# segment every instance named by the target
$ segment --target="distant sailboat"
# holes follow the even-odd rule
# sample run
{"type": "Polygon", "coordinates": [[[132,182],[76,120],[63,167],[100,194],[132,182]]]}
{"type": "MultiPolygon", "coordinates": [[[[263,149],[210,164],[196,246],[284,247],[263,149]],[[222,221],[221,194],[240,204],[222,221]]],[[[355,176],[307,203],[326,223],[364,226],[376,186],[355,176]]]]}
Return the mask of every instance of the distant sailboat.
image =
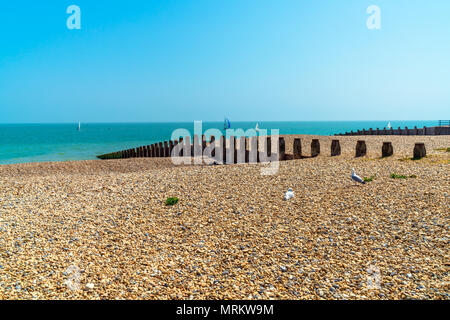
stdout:
{"type": "Polygon", "coordinates": [[[228,118],[225,118],[224,123],[224,130],[229,129],[231,128],[231,124],[228,118]]]}
{"type": "Polygon", "coordinates": [[[393,128],[392,127],[390,122],[388,122],[387,127],[389,129],[393,128]]]}
{"type": "Polygon", "coordinates": [[[255,127],[255,130],[258,134],[260,131],[258,122],[255,127]]]}
{"type": "Polygon", "coordinates": [[[79,121],[77,131],[80,131],[81,129],[81,124],[79,121]]]}

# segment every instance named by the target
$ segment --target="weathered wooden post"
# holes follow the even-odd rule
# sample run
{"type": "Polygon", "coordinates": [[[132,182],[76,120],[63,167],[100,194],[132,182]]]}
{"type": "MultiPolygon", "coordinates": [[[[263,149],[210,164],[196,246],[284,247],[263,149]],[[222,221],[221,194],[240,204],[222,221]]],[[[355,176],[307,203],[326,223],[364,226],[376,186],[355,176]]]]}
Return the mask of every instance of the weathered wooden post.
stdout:
{"type": "Polygon", "coordinates": [[[271,160],[271,137],[266,135],[265,139],[263,136],[259,136],[258,139],[259,140],[258,145],[259,150],[258,151],[258,160],[256,161],[263,163],[272,161],[271,160]]]}
{"type": "Polygon", "coordinates": [[[331,149],[331,156],[336,156],[341,155],[341,151],[340,142],[339,140],[332,140],[331,149]]]}
{"type": "Polygon", "coordinates": [[[245,140],[245,163],[249,163],[250,155],[250,138],[246,137],[245,140]]]}
{"type": "Polygon", "coordinates": [[[366,155],[367,151],[366,144],[364,140],[359,140],[357,141],[356,150],[356,157],[361,157],[366,155]]]}
{"type": "Polygon", "coordinates": [[[179,156],[177,155],[173,155],[175,147],[178,145],[178,140],[174,140],[173,142],[172,140],[172,149],[170,150],[170,154],[171,158],[173,156],[179,156]]]}
{"type": "Polygon", "coordinates": [[[302,157],[302,152],[301,139],[299,138],[294,138],[293,147],[293,158],[296,159],[301,159],[302,157]]]}
{"type": "Polygon", "coordinates": [[[388,157],[393,155],[393,147],[391,142],[383,142],[382,149],[382,157],[388,157]]]}
{"type": "Polygon", "coordinates": [[[419,135],[419,131],[417,127],[418,126],[414,126],[414,135],[419,135]]]}
{"type": "Polygon", "coordinates": [[[423,143],[415,143],[415,145],[413,153],[413,158],[416,159],[420,159],[424,157],[426,157],[426,151],[425,144],[423,143]]]}
{"type": "Polygon", "coordinates": [[[369,128],[369,135],[373,135],[373,129],[371,128],[369,128]]]}
{"type": "Polygon", "coordinates": [[[163,142],[159,142],[158,146],[159,152],[159,157],[164,157],[164,147],[163,142]]]}
{"type": "Polygon", "coordinates": [[[318,139],[313,139],[311,143],[311,157],[315,157],[319,155],[320,153],[320,143],[318,139]]]}
{"type": "Polygon", "coordinates": [[[376,135],[380,135],[380,131],[379,128],[376,128],[376,135]]]}
{"type": "Polygon", "coordinates": [[[184,142],[183,137],[180,137],[178,143],[179,144],[181,145],[179,155],[176,155],[181,157],[183,156],[184,148],[184,142]]]}
{"type": "Polygon", "coordinates": [[[249,148],[250,146],[249,155],[249,163],[257,163],[259,159],[258,140],[258,136],[253,136],[248,139],[250,139],[250,143],[249,148]]]}
{"type": "Polygon", "coordinates": [[[199,136],[196,134],[194,134],[193,139],[193,152],[192,156],[195,157],[197,157],[201,155],[201,145],[199,141],[199,136]]]}
{"type": "Polygon", "coordinates": [[[169,140],[169,157],[171,157],[173,149],[175,145],[173,140],[169,140]]]}
{"type": "Polygon", "coordinates": [[[190,136],[186,136],[184,140],[183,156],[186,157],[191,157],[192,155],[192,151],[193,149],[191,143],[191,138],[190,136]]]}
{"type": "Polygon", "coordinates": [[[226,136],[221,136],[220,139],[220,147],[222,150],[222,163],[225,164],[226,164],[227,152],[227,143],[226,136]]]}
{"type": "Polygon", "coordinates": [[[156,148],[156,144],[152,144],[151,146],[152,150],[152,157],[156,157],[157,156],[156,153],[157,152],[156,148]]]}
{"type": "Polygon", "coordinates": [[[427,128],[425,125],[423,128],[423,135],[427,135],[427,128]]]}
{"type": "Polygon", "coordinates": [[[238,140],[239,140],[239,147],[238,147],[236,142],[235,149],[235,157],[236,161],[235,162],[240,164],[246,162],[246,140],[245,136],[241,136],[238,140]]]}
{"type": "Polygon", "coordinates": [[[277,159],[279,161],[283,161],[286,159],[285,146],[285,141],[284,137],[279,137],[278,142],[277,159]]]}
{"type": "Polygon", "coordinates": [[[231,164],[235,163],[235,149],[236,141],[235,136],[230,136],[229,141],[228,147],[226,150],[226,162],[227,164],[231,164]]]}
{"type": "Polygon", "coordinates": [[[201,154],[203,155],[204,152],[206,148],[207,144],[206,138],[205,135],[202,135],[202,140],[201,145],[202,143],[202,149],[201,154]]]}
{"type": "Polygon", "coordinates": [[[211,152],[211,157],[214,159],[215,158],[216,148],[215,136],[211,135],[210,138],[210,145],[212,149],[211,152]]]}
{"type": "Polygon", "coordinates": [[[169,142],[168,141],[164,141],[164,157],[170,157],[169,144],[169,142]]]}

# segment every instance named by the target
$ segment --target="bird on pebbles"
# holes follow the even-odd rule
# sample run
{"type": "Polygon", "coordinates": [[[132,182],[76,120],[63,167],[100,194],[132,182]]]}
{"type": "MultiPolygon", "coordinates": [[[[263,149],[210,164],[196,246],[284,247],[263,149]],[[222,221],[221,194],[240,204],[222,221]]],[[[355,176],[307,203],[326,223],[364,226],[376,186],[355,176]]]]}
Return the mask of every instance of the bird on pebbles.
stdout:
{"type": "Polygon", "coordinates": [[[356,174],[354,168],[352,168],[352,170],[351,179],[356,182],[363,184],[365,184],[365,181],[360,177],[356,174]]]}
{"type": "Polygon", "coordinates": [[[290,187],[287,192],[286,192],[284,196],[284,200],[288,200],[294,197],[294,193],[292,189],[290,187]]]}

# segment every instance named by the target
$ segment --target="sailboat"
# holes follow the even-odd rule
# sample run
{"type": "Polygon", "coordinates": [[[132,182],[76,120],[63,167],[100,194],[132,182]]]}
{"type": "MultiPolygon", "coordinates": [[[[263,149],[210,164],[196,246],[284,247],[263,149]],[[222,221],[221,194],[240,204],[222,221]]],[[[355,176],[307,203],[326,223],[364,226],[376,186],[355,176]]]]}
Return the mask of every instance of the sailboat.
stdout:
{"type": "Polygon", "coordinates": [[[80,131],[81,129],[81,124],[79,121],[77,131],[80,131]]]}
{"type": "Polygon", "coordinates": [[[231,128],[231,124],[228,118],[225,118],[224,123],[224,130],[229,129],[231,128]]]}
{"type": "Polygon", "coordinates": [[[392,129],[390,128],[392,127],[390,122],[388,122],[387,127],[388,129],[392,129]]]}
{"type": "Polygon", "coordinates": [[[256,132],[259,132],[260,128],[259,130],[259,125],[257,122],[255,129],[256,132]]]}

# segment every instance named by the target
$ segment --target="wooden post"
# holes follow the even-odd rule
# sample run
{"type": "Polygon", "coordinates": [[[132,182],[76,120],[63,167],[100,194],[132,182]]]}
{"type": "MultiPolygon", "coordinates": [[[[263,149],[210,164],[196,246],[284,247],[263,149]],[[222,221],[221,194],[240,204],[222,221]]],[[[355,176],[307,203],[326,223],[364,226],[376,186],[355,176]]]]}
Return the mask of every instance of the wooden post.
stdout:
{"type": "Polygon", "coordinates": [[[235,158],[236,156],[235,151],[236,141],[235,136],[230,136],[229,141],[229,143],[226,154],[226,162],[227,164],[231,164],[235,163],[235,158]]]}
{"type": "Polygon", "coordinates": [[[162,141],[158,144],[159,154],[159,156],[160,158],[164,157],[164,145],[162,141]]]}
{"type": "Polygon", "coordinates": [[[426,151],[425,144],[423,143],[415,143],[415,145],[413,153],[413,158],[416,159],[420,159],[424,157],[426,157],[426,151]]]}
{"type": "Polygon", "coordinates": [[[170,140],[169,143],[169,157],[171,157],[173,149],[175,145],[173,140],[170,140]]]}
{"type": "Polygon", "coordinates": [[[249,152],[249,163],[257,163],[259,158],[259,156],[258,151],[259,153],[258,146],[258,136],[253,136],[248,139],[250,139],[249,152]]]}
{"type": "Polygon", "coordinates": [[[235,140],[236,141],[235,146],[235,163],[240,163],[238,164],[245,163],[246,153],[246,140],[245,136],[241,136],[240,138],[235,140]],[[238,145],[237,140],[238,142],[239,140],[239,148],[238,145]]]}
{"type": "Polygon", "coordinates": [[[250,155],[250,149],[249,151],[250,145],[250,138],[247,138],[246,136],[245,141],[245,163],[249,163],[250,155]]]}
{"type": "Polygon", "coordinates": [[[206,146],[207,144],[205,135],[202,135],[202,143],[201,141],[202,149],[201,153],[203,156],[204,150],[205,152],[206,146]]]}
{"type": "Polygon", "coordinates": [[[336,156],[341,155],[341,151],[340,142],[339,140],[332,140],[331,149],[331,156],[336,156]]]}
{"type": "Polygon", "coordinates": [[[357,141],[356,150],[356,155],[354,156],[358,157],[365,156],[367,151],[366,144],[364,140],[359,140],[357,141]]]}
{"type": "Polygon", "coordinates": [[[383,142],[382,149],[382,157],[388,157],[393,155],[393,147],[391,142],[383,142]]]}
{"type": "Polygon", "coordinates": [[[318,139],[313,139],[311,143],[311,157],[315,157],[319,155],[320,153],[320,143],[318,139]]]}
{"type": "Polygon", "coordinates": [[[215,148],[216,150],[215,136],[210,136],[210,146],[213,145],[211,148],[212,148],[211,152],[211,156],[214,160],[216,151],[215,148]]]}
{"type": "Polygon", "coordinates": [[[222,163],[225,164],[226,164],[226,157],[227,150],[226,145],[227,141],[226,140],[226,136],[221,136],[220,139],[220,147],[222,150],[222,163]]]}
{"type": "Polygon", "coordinates": [[[278,161],[284,161],[286,157],[285,148],[285,141],[284,137],[279,137],[278,145],[277,156],[278,161]]]}
{"type": "Polygon", "coordinates": [[[301,139],[299,138],[294,138],[293,147],[293,158],[296,159],[301,159],[302,157],[302,152],[301,139]]]}
{"type": "Polygon", "coordinates": [[[186,136],[184,140],[183,156],[186,157],[191,157],[192,155],[192,151],[191,140],[190,136],[186,136]]]}
{"type": "Polygon", "coordinates": [[[180,148],[181,148],[178,156],[182,157],[183,155],[184,150],[184,146],[183,137],[180,137],[179,140],[178,144],[182,145],[181,146],[180,148]]]}
{"type": "Polygon", "coordinates": [[[164,141],[164,157],[168,157],[170,156],[169,145],[168,141],[164,141]]]}

